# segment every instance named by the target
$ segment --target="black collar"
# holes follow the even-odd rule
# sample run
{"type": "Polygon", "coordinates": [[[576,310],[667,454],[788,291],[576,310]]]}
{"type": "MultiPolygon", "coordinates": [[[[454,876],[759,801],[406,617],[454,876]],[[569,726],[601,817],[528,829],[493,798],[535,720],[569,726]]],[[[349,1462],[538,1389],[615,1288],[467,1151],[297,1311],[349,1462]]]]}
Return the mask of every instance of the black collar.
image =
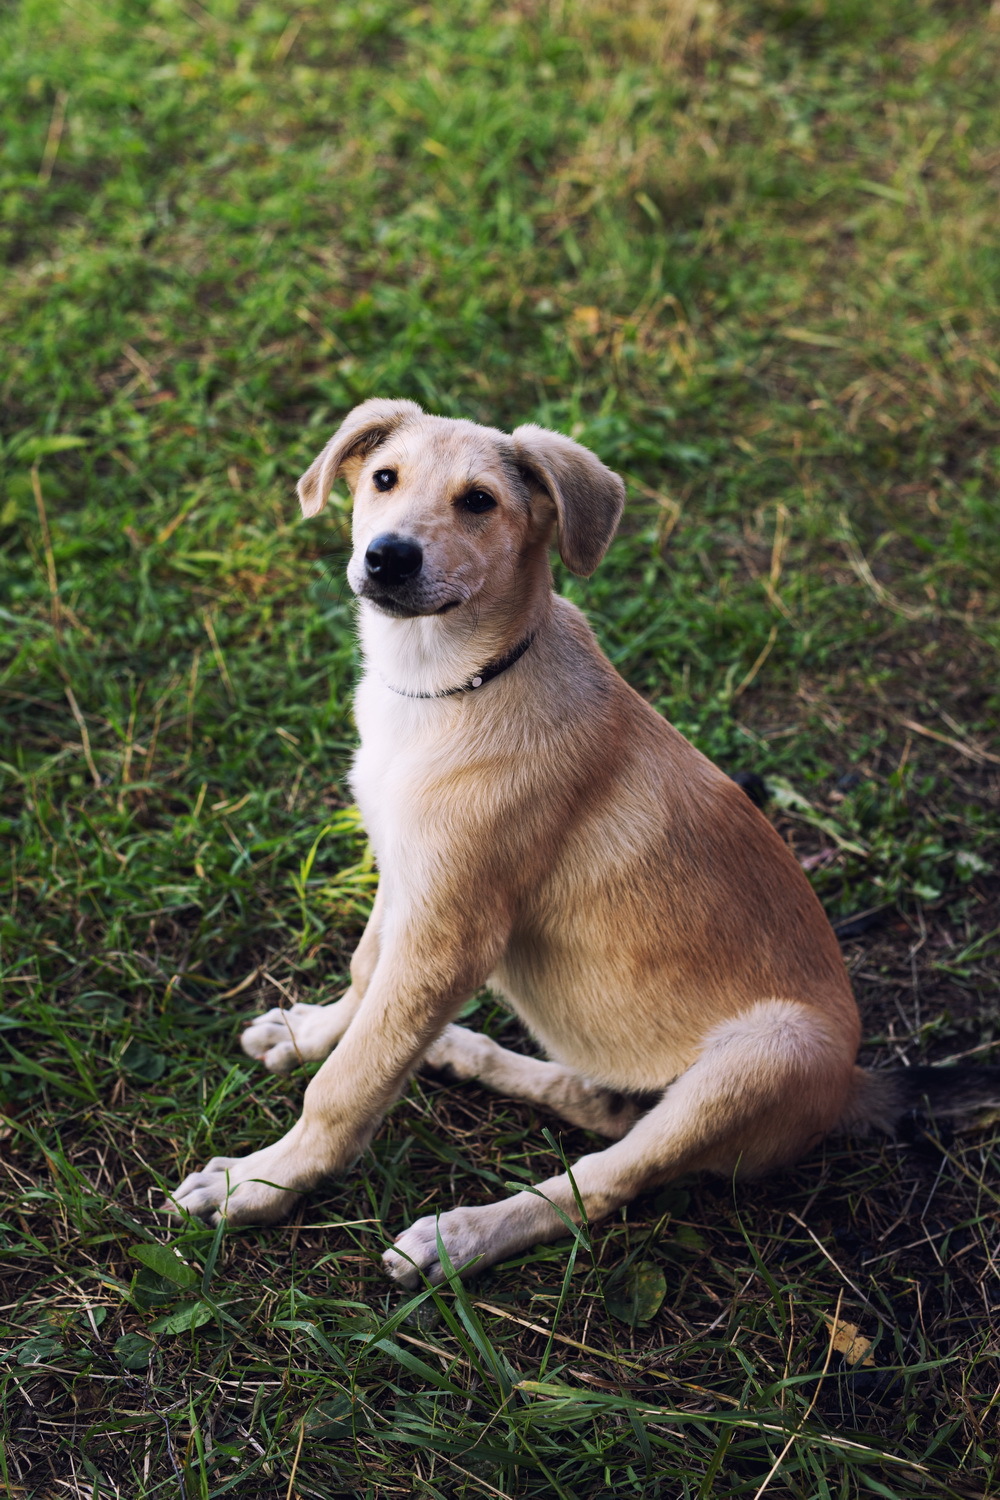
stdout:
{"type": "Polygon", "coordinates": [[[452,688],[434,692],[407,692],[386,682],[390,690],[401,696],[416,699],[432,699],[452,696],[476,690],[500,675],[517,662],[531,646],[535,638],[535,632],[532,632],[504,656],[495,659],[463,683],[452,688]]]}

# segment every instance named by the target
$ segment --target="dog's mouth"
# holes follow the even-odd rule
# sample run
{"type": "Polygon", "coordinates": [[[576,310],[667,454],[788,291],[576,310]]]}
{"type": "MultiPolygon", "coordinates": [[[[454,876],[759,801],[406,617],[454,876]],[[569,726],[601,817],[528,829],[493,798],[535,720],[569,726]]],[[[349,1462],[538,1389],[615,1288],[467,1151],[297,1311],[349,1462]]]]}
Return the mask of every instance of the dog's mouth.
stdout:
{"type": "Polygon", "coordinates": [[[370,590],[365,590],[362,596],[382,612],[396,618],[414,618],[425,612],[411,607],[402,601],[390,595],[383,595],[370,590]]]}
{"type": "Polygon", "coordinates": [[[433,603],[422,603],[402,598],[395,594],[377,589],[368,584],[361,591],[361,596],[381,611],[395,618],[414,618],[425,616],[443,615],[460,606],[463,601],[461,597],[456,597],[441,604],[433,603]]]}

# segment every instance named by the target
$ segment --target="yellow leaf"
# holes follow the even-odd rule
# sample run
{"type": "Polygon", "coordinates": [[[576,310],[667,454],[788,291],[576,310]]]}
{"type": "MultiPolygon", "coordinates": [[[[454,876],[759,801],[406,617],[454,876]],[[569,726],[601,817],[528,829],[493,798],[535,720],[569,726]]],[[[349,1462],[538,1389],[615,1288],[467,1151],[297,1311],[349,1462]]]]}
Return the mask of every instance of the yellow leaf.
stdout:
{"type": "Polygon", "coordinates": [[[841,338],[797,326],[785,326],[777,330],[779,335],[793,341],[822,347],[839,348],[843,347],[845,341],[841,338]]]}
{"type": "Polygon", "coordinates": [[[861,1334],[857,1326],[845,1321],[825,1318],[834,1349],[843,1355],[847,1363],[852,1366],[860,1364],[870,1366],[875,1363],[870,1354],[873,1341],[861,1334]]]}
{"type": "Polygon", "coordinates": [[[599,332],[601,319],[600,310],[595,306],[580,306],[573,309],[571,316],[572,320],[577,326],[577,330],[593,337],[599,332]]]}

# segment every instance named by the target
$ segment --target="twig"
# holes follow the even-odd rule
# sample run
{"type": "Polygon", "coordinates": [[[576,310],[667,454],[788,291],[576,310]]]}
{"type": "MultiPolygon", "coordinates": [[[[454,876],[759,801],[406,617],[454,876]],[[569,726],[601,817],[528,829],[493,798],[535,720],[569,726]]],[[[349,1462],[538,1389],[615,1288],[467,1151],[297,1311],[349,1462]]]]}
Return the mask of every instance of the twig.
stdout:
{"type": "Polygon", "coordinates": [[[209,637],[215,659],[224,683],[230,702],[235,705],[237,701],[236,695],[220,646],[210,612],[206,611],[203,617],[204,626],[209,637]]]}
{"type": "Polygon", "coordinates": [[[857,541],[846,514],[842,511],[840,518],[844,533],[842,542],[852,568],[858,577],[867,587],[880,605],[910,620],[925,619],[929,612],[928,606],[911,606],[902,601],[877,580],[857,541]]]}
{"type": "Polygon", "coordinates": [[[279,66],[284,63],[296,40],[303,24],[304,16],[298,15],[289,20],[273,50],[271,61],[279,66]]]}
{"type": "Polygon", "coordinates": [[[939,1066],[946,1066],[953,1065],[967,1058],[992,1050],[1000,1045],[1000,1038],[995,1038],[967,1050],[941,1059],[934,1065],[939,1066]]]}
{"type": "Polygon", "coordinates": [[[294,1481],[298,1466],[304,1439],[305,1425],[305,1414],[301,1420],[298,1441],[289,1478],[286,1494],[286,1500],[292,1500],[294,1481]]]}
{"type": "Polygon", "coordinates": [[[928,738],[938,741],[954,749],[967,758],[976,762],[1000,765],[1000,756],[995,755],[911,720],[904,719],[899,721],[904,728],[928,738]]]}
{"type": "Polygon", "coordinates": [[[778,625],[774,624],[770,632],[767,641],[750,668],[732,694],[732,700],[737,699],[752,683],[769,656],[777,638],[778,630],[778,625]]]}
{"type": "Polygon", "coordinates": [[[38,465],[34,464],[31,469],[31,479],[42,535],[43,548],[46,564],[52,622],[57,638],[60,634],[61,612],[55,563],[45,505],[40,480],[38,465]]]}
{"type": "Polygon", "coordinates": [[[499,1500],[514,1500],[506,1492],[494,1487],[479,1476],[475,1475],[460,1465],[444,1452],[437,1455],[466,1478],[471,1479],[488,1493],[499,1498],[499,1500]]]}
{"type": "MultiPolygon", "coordinates": [[[[285,1007],[281,1006],[281,1015],[300,1066],[305,1066],[305,1059],[300,1051],[295,1033],[287,1019],[285,1007]]],[[[286,987],[265,969],[262,974],[266,980],[271,983],[288,1002],[293,1007],[297,1003],[286,987]]]]}
{"type": "Polygon", "coordinates": [[[789,513],[787,507],[780,501],[776,508],[775,526],[769,574],[764,586],[769,600],[788,620],[792,620],[792,613],[779,594],[778,590],[788,538],[786,527],[789,513]]]}
{"type": "MultiPolygon", "coordinates": [[[[698,1337],[703,1338],[720,1326],[733,1311],[732,1305],[723,1306],[723,1311],[707,1326],[698,1330],[698,1337]]],[[[755,1269],[747,1279],[733,1302],[738,1304],[759,1272],[755,1269]]]]}
{"type": "MultiPolygon", "coordinates": [[[[201,647],[196,647],[193,653],[187,698],[186,730],[187,746],[183,763],[184,769],[188,765],[193,754],[194,712],[194,703],[197,686],[201,651],[201,647]]],[[[151,749],[146,768],[146,776],[149,780],[152,753],[151,749]]],[[[154,745],[155,743],[155,728],[154,730],[154,745]]]]}
{"type": "Polygon", "coordinates": [[[740,1402],[729,1396],[647,1367],[635,1361],[627,1360],[616,1354],[596,1348],[519,1317],[505,1309],[476,1299],[473,1306],[502,1317],[538,1334],[602,1360],[637,1372],[647,1377],[679,1386],[715,1401],[739,1407],[740,1402]]]}
{"type": "Polygon", "coordinates": [[[56,96],[37,180],[40,185],[46,185],[50,180],[64,130],[69,94],[64,90],[59,90],[56,96]]]}
{"type": "Polygon", "coordinates": [[[281,981],[276,978],[268,971],[264,968],[263,973],[263,977],[276,988],[285,1000],[287,1000],[290,1006],[294,1006],[298,1003],[287,987],[281,981]]]}
{"type": "Polygon", "coordinates": [[[123,814],[125,805],[125,789],[129,785],[134,748],[134,733],[137,714],[137,703],[132,707],[126,732],[126,742],[122,765],[121,778],[121,786],[117,802],[117,811],[123,814]]]}
{"type": "Polygon", "coordinates": [[[794,1213],[789,1211],[788,1216],[802,1228],[808,1234],[822,1254],[827,1260],[846,1284],[875,1315],[879,1320],[898,1333],[899,1331],[891,1321],[860,1289],[847,1275],[822,1244],[818,1238],[805,1222],[794,1213]]]}
{"type": "Polygon", "coordinates": [[[251,986],[261,973],[259,966],[253,969],[243,980],[233,987],[221,993],[216,998],[220,1000],[224,1000],[235,997],[251,986]]]}
{"type": "Polygon", "coordinates": [[[100,788],[102,784],[101,778],[93,758],[89,737],[85,721],[71,687],[67,683],[64,688],[71,710],[80,730],[84,755],[96,788],[100,788]]]}
{"type": "Polygon", "coordinates": [[[140,469],[129,456],[119,449],[111,449],[111,456],[115,458],[130,475],[136,479],[142,489],[158,504],[167,504],[159,491],[145,480],[140,469]]]}
{"type": "Polygon", "coordinates": [[[136,369],[146,383],[149,390],[154,393],[157,389],[157,381],[155,373],[147,360],[130,344],[126,342],[122,347],[124,355],[136,369]]]}
{"type": "Polygon", "coordinates": [[[755,1494],[752,1500],[759,1500],[783,1462],[787,1454],[807,1423],[818,1400],[823,1382],[828,1372],[834,1346],[834,1341],[840,1320],[840,1314],[843,1298],[843,1289],[839,1293],[833,1321],[830,1330],[830,1337],[825,1361],[811,1401],[797,1428],[789,1437],[783,1449],[774,1462],[769,1472],[755,1494]]]}

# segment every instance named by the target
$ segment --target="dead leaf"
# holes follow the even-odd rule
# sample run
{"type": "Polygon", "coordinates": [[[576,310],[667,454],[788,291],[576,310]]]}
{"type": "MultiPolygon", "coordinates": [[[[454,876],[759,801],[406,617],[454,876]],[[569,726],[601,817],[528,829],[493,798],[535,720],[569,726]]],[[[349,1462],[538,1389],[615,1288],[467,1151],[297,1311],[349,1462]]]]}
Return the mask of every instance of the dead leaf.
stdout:
{"type": "Polygon", "coordinates": [[[596,337],[600,330],[601,318],[600,310],[595,306],[577,306],[572,311],[571,318],[573,323],[576,327],[574,331],[581,332],[591,337],[596,337]]]}
{"type": "Polygon", "coordinates": [[[860,1365],[873,1366],[875,1362],[870,1353],[874,1341],[862,1335],[857,1326],[844,1320],[825,1318],[830,1335],[833,1348],[843,1356],[848,1365],[853,1366],[860,1365]]]}

